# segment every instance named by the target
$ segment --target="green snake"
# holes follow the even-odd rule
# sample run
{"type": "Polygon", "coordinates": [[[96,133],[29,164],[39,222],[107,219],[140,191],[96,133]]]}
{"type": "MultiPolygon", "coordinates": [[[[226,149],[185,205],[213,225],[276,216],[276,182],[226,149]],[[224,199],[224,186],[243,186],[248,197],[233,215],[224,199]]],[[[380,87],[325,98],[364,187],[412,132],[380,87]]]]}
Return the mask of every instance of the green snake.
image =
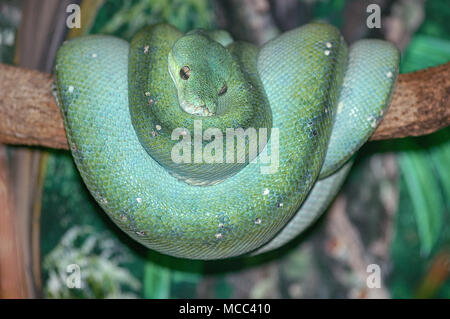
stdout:
{"type": "Polygon", "coordinates": [[[350,168],[353,155],[369,138],[387,110],[398,73],[399,52],[391,43],[380,40],[361,40],[348,47],[336,27],[323,23],[312,23],[284,33],[260,47],[233,39],[226,31],[194,30],[184,34],[169,24],[159,24],[144,28],[129,43],[116,37],[96,35],[72,39],[59,49],[55,63],[57,99],[63,115],[69,146],[77,167],[91,194],[112,220],[124,231],[143,245],[165,254],[190,259],[220,259],[246,254],[259,254],[279,247],[300,233],[322,213],[338,191],[350,168]],[[245,136],[239,143],[237,133],[245,136]]]}

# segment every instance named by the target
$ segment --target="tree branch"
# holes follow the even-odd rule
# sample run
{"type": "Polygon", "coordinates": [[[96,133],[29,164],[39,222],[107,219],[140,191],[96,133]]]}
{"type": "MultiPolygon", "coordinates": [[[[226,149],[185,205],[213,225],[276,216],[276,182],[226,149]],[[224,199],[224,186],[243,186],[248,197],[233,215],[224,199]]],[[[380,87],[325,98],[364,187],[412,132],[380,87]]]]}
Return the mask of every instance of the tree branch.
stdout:
{"type": "Polygon", "coordinates": [[[370,140],[379,140],[397,138],[409,136],[418,136],[428,134],[450,125],[450,62],[439,66],[418,71],[406,74],[401,74],[398,78],[391,104],[384,118],[377,129],[372,136],[370,140]]]}
{"type": "Polygon", "coordinates": [[[52,75],[37,71],[4,65],[0,65],[0,143],[8,144],[39,145],[53,148],[64,149],[68,149],[62,117],[58,107],[51,92],[51,87],[53,80],[52,75]]]}
{"type": "MultiPolygon", "coordinates": [[[[51,93],[52,75],[31,70],[0,64],[0,143],[10,144],[37,145],[60,149],[68,149],[61,113],[51,93]]],[[[450,124],[450,62],[443,65],[399,76],[390,107],[385,117],[371,138],[371,140],[380,140],[423,135],[431,133],[450,124]]]]}

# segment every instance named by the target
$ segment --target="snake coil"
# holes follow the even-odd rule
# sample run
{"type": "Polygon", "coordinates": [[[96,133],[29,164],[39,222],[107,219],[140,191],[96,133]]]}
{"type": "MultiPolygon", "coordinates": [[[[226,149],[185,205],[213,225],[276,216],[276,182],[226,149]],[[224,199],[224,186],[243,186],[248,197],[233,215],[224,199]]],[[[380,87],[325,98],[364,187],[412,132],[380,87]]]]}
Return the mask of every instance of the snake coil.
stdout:
{"type": "Polygon", "coordinates": [[[257,254],[279,247],[297,235],[323,212],[340,187],[350,168],[353,154],[365,143],[380,122],[388,107],[398,71],[399,53],[393,45],[381,40],[361,40],[348,48],[338,30],[328,24],[314,23],[286,32],[259,48],[248,43],[235,41],[224,31],[193,30],[185,34],[167,24],[154,25],[141,30],[130,43],[114,37],[97,35],[77,38],[62,46],[56,55],[57,99],[62,111],[68,140],[75,163],[91,194],[114,222],[134,239],[152,249],[178,257],[197,259],[219,259],[250,253],[257,254]],[[240,145],[237,136],[232,132],[245,134],[240,145]]]}

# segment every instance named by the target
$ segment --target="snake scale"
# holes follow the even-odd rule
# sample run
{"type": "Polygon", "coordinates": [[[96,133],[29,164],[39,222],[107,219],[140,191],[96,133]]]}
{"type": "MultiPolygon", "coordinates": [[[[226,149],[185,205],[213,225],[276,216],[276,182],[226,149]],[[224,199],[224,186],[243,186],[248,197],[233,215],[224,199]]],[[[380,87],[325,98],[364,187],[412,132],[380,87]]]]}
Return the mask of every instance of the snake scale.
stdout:
{"type": "Polygon", "coordinates": [[[284,33],[259,48],[251,44],[233,40],[226,31],[194,30],[184,34],[169,24],[152,25],[141,30],[129,43],[113,36],[95,35],[72,39],[58,50],[56,62],[56,96],[63,115],[68,142],[76,165],[90,192],[109,217],[126,233],[147,247],[172,256],[193,259],[220,259],[246,254],[259,254],[279,247],[300,233],[322,213],[338,191],[350,168],[353,154],[366,142],[381,120],[389,104],[398,72],[399,52],[391,43],[380,40],[361,40],[348,47],[336,27],[323,23],[312,23],[284,33]],[[233,135],[228,139],[228,132],[244,132],[244,142],[239,146],[233,135]],[[250,137],[258,141],[256,154],[250,137]],[[174,161],[174,154],[182,158],[174,161]]]}

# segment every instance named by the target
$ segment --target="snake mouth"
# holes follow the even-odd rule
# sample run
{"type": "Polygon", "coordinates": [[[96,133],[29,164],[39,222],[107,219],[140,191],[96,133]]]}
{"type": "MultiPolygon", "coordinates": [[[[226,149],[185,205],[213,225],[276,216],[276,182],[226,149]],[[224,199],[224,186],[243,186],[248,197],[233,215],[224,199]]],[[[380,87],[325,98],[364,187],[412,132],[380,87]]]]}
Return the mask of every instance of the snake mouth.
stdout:
{"type": "Polygon", "coordinates": [[[201,116],[211,116],[215,114],[211,112],[210,112],[208,108],[207,109],[206,104],[198,105],[193,104],[186,101],[180,101],[180,107],[186,112],[190,114],[201,116]]]}

